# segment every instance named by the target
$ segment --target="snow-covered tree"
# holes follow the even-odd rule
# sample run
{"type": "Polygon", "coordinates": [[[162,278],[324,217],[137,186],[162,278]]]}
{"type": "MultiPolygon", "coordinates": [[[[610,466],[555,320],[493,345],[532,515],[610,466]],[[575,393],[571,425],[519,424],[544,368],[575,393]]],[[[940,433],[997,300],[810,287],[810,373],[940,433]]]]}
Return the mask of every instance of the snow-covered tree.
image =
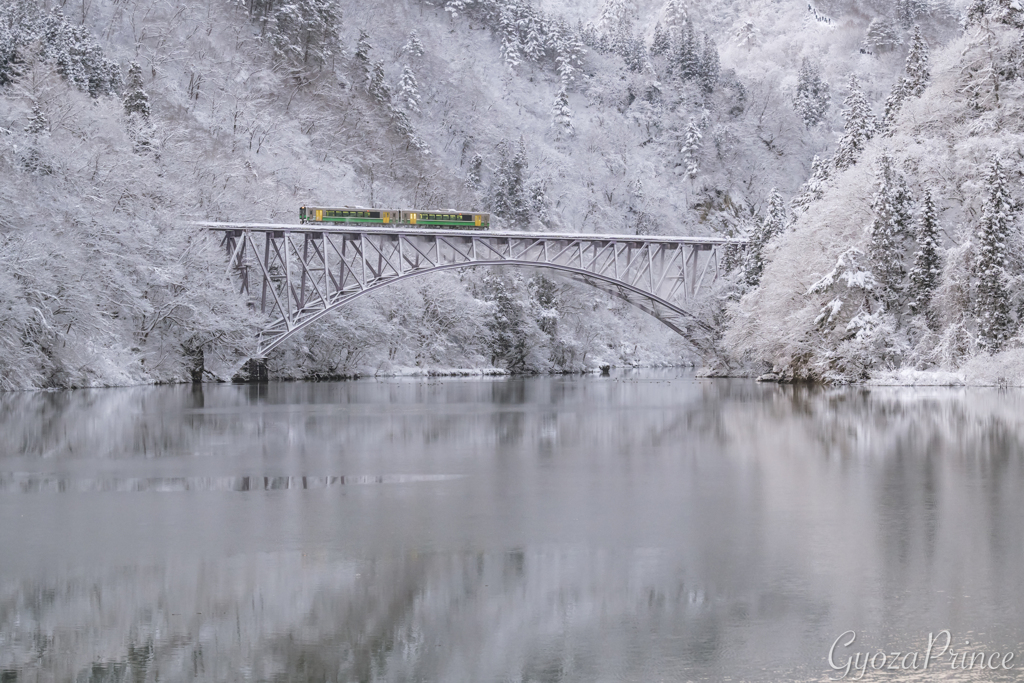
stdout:
{"type": "Polygon", "coordinates": [[[865,45],[867,49],[873,52],[882,53],[891,51],[897,47],[903,42],[899,32],[893,24],[887,18],[877,17],[869,24],[865,41],[865,45]]]}
{"type": "Polygon", "coordinates": [[[938,285],[942,267],[939,250],[938,222],[935,205],[931,192],[926,190],[917,224],[916,239],[916,250],[909,280],[910,310],[915,313],[929,315],[931,310],[931,301],[933,293],[938,285]]]}
{"type": "Polygon", "coordinates": [[[564,137],[572,137],[575,133],[575,128],[573,122],[573,114],[568,101],[568,96],[564,87],[559,90],[552,108],[552,127],[555,132],[556,139],[560,139],[564,137]]]}
{"type": "Polygon", "coordinates": [[[837,170],[844,170],[855,164],[867,143],[873,136],[876,130],[875,118],[866,99],[856,76],[851,75],[849,82],[849,93],[844,101],[845,109],[843,113],[845,124],[844,132],[832,162],[837,170]]]}
{"type": "Polygon", "coordinates": [[[879,285],[877,296],[887,311],[896,313],[903,292],[906,273],[904,262],[906,247],[911,235],[912,205],[905,179],[895,167],[893,159],[888,154],[881,154],[878,159],[876,174],[876,190],[872,203],[874,217],[869,229],[870,239],[869,255],[873,272],[879,285]]]}
{"type": "Polygon", "coordinates": [[[1018,0],[974,0],[969,7],[966,17],[968,25],[986,21],[1000,23],[1012,26],[1016,28],[1024,28],[1024,5],[1018,0]]]}
{"type": "Polygon", "coordinates": [[[687,127],[685,135],[682,149],[687,176],[691,179],[695,179],[699,173],[701,155],[703,147],[703,135],[700,127],[697,121],[691,117],[690,121],[687,127]]]}
{"type": "Polygon", "coordinates": [[[530,220],[530,199],[528,194],[526,173],[528,165],[525,143],[525,139],[521,137],[518,143],[514,144],[507,140],[502,140],[497,147],[499,158],[498,166],[493,175],[491,193],[492,210],[496,214],[511,221],[521,227],[528,225],[530,220]]]}
{"type": "Polygon", "coordinates": [[[905,69],[906,77],[906,91],[909,96],[918,97],[923,94],[930,80],[930,76],[928,46],[921,36],[920,26],[915,26],[911,39],[911,46],[906,59],[905,69]]]}
{"type": "Polygon", "coordinates": [[[104,57],[103,50],[85,26],[76,26],[67,22],[60,8],[56,6],[42,22],[41,52],[44,59],[53,61],[59,74],[80,89],[87,92],[93,97],[115,94],[121,87],[121,71],[116,63],[104,57]]]}
{"type": "Polygon", "coordinates": [[[467,172],[466,185],[471,189],[480,189],[482,185],[483,156],[478,153],[474,155],[469,164],[469,168],[467,172]]]}
{"type": "Polygon", "coordinates": [[[661,23],[657,21],[654,31],[652,44],[650,49],[650,53],[652,57],[660,56],[668,54],[671,49],[671,40],[669,32],[663,28],[661,23]]]}
{"type": "Polygon", "coordinates": [[[908,95],[907,86],[907,80],[904,78],[898,78],[894,83],[890,94],[885,103],[882,119],[878,127],[880,133],[887,136],[892,134],[894,127],[896,117],[908,95]]]}
{"type": "Polygon", "coordinates": [[[471,4],[474,0],[447,0],[445,3],[445,10],[450,13],[453,19],[465,13],[466,5],[471,4]]]}
{"type": "Polygon", "coordinates": [[[32,112],[24,129],[25,132],[36,137],[49,133],[50,127],[50,122],[38,104],[34,102],[32,112]]]}
{"type": "Polygon", "coordinates": [[[339,52],[338,34],[342,15],[335,0],[293,0],[276,6],[270,31],[275,53],[279,58],[303,71],[324,68],[339,52]]]}
{"type": "Polygon", "coordinates": [[[369,35],[365,30],[360,30],[354,55],[355,67],[364,84],[368,87],[373,75],[373,65],[370,58],[370,53],[373,47],[369,39],[369,35]]]}
{"type": "Polygon", "coordinates": [[[499,22],[501,38],[501,53],[507,67],[512,70],[521,63],[522,55],[522,49],[516,12],[515,8],[511,6],[503,6],[501,9],[499,22]]]}
{"type": "Polygon", "coordinates": [[[805,57],[802,62],[798,77],[798,83],[793,104],[808,128],[822,122],[826,116],[831,103],[831,96],[828,84],[822,78],[818,67],[805,57]]]}
{"type": "Polygon", "coordinates": [[[711,94],[718,83],[720,76],[720,59],[717,47],[710,35],[704,34],[703,43],[698,66],[697,81],[701,88],[705,94],[711,94]]]}
{"type": "Polygon", "coordinates": [[[418,31],[414,29],[409,34],[406,44],[403,47],[403,52],[412,60],[417,60],[425,55],[425,50],[420,39],[418,31]]]}
{"type": "Polygon", "coordinates": [[[136,116],[148,120],[151,114],[151,110],[149,97],[145,89],[141,66],[136,62],[132,62],[129,67],[123,100],[124,114],[129,117],[136,116]]]}
{"type": "Polygon", "coordinates": [[[743,21],[735,33],[735,38],[738,45],[745,48],[749,51],[760,44],[762,39],[761,32],[757,27],[754,21],[749,19],[743,21]]]}
{"type": "Polygon", "coordinates": [[[771,241],[784,231],[786,223],[786,213],[784,200],[778,190],[774,188],[770,192],[767,209],[764,216],[757,221],[751,234],[745,255],[743,276],[745,284],[750,287],[755,287],[759,284],[765,264],[764,250],[771,241]]]}
{"type": "Polygon", "coordinates": [[[418,83],[414,73],[411,67],[407,65],[403,68],[402,75],[399,86],[398,99],[399,103],[407,111],[415,113],[419,112],[420,97],[418,83]]]}
{"type": "Polygon", "coordinates": [[[692,23],[687,23],[682,29],[670,59],[670,72],[684,82],[694,80],[700,75],[700,46],[692,23]]]}
{"type": "Polygon", "coordinates": [[[1011,317],[1008,264],[1008,252],[1013,210],[1013,202],[1007,187],[1007,179],[999,156],[994,156],[986,183],[987,194],[977,232],[977,257],[975,265],[975,276],[977,280],[977,297],[975,309],[979,332],[987,349],[993,352],[998,351],[1015,332],[1016,324],[1011,317]]]}
{"type": "Polygon", "coordinates": [[[370,78],[367,86],[367,90],[370,94],[378,103],[385,104],[391,102],[392,98],[392,94],[391,89],[386,80],[383,60],[379,60],[372,65],[370,78]]]}

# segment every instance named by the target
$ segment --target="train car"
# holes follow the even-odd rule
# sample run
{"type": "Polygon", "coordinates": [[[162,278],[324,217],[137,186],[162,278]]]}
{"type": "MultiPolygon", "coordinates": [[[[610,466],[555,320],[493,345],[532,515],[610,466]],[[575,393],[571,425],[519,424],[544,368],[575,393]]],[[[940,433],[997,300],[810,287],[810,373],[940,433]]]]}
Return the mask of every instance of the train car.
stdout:
{"type": "Polygon", "coordinates": [[[330,208],[301,206],[299,212],[300,223],[321,224],[388,225],[406,225],[457,229],[484,230],[489,228],[489,213],[460,212],[455,210],[412,210],[352,207],[330,208]]]}
{"type": "Polygon", "coordinates": [[[478,213],[460,212],[452,210],[402,210],[401,220],[403,224],[477,230],[485,230],[489,228],[489,213],[478,213]]]}
{"type": "Polygon", "coordinates": [[[327,224],[386,225],[400,222],[401,210],[393,209],[350,207],[334,208],[312,207],[301,206],[299,211],[300,223],[327,224]]]}

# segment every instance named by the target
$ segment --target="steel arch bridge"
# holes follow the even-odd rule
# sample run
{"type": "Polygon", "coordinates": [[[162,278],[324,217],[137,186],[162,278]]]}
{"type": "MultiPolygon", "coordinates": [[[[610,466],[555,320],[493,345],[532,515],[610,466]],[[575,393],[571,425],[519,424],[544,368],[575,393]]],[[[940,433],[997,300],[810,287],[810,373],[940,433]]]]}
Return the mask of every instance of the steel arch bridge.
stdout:
{"type": "Polygon", "coordinates": [[[221,243],[229,258],[229,272],[234,274],[251,307],[270,317],[272,322],[259,333],[258,354],[264,357],[296,332],[363,295],[401,280],[450,269],[493,266],[511,266],[554,270],[567,277],[609,293],[645,311],[699,347],[713,330],[685,309],[719,277],[726,248],[744,248],[744,241],[715,238],[476,231],[398,227],[329,226],[203,222],[198,225],[221,234],[221,243]]]}

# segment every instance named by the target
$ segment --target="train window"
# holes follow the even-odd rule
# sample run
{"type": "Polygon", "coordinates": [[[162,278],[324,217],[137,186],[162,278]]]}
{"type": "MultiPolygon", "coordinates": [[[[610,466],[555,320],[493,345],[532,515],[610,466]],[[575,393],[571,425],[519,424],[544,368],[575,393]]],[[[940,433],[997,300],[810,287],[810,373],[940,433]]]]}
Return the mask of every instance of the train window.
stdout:
{"type": "Polygon", "coordinates": [[[379,212],[371,212],[370,215],[371,218],[379,218],[381,217],[381,213],[379,212]]]}

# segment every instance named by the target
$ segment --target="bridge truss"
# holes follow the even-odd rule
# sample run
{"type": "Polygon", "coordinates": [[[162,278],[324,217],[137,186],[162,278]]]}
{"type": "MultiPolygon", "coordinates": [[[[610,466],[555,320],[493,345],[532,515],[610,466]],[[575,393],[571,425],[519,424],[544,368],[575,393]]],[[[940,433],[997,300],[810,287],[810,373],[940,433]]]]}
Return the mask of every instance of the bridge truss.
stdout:
{"type": "Polygon", "coordinates": [[[720,275],[726,248],[742,249],[744,242],[723,239],[655,236],[598,235],[421,229],[404,226],[387,227],[286,225],[229,223],[202,223],[198,224],[218,233],[241,291],[253,308],[271,318],[271,322],[260,334],[258,351],[263,357],[296,332],[359,297],[394,282],[430,272],[479,266],[513,266],[554,270],[571,279],[598,288],[645,311],[697,345],[713,331],[686,310],[720,275]]]}

